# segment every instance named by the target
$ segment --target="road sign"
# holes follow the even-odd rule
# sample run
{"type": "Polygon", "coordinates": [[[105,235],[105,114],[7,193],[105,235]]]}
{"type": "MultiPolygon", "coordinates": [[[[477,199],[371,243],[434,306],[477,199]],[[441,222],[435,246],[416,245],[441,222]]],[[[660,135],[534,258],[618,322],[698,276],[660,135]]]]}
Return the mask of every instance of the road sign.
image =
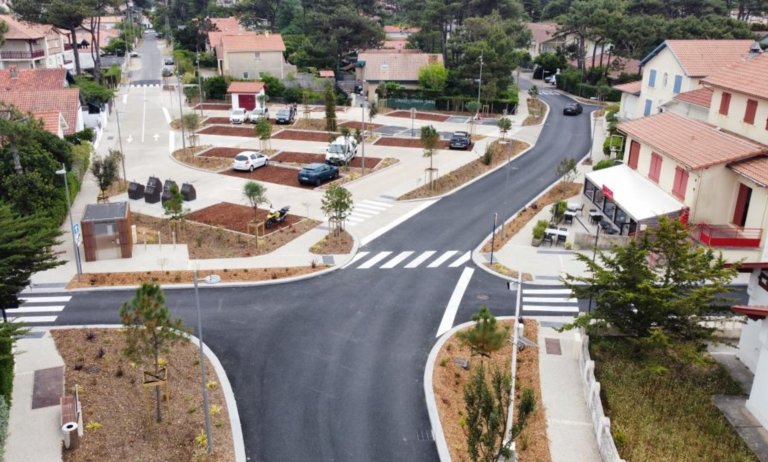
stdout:
{"type": "Polygon", "coordinates": [[[81,233],[80,224],[76,223],[72,225],[72,230],[76,244],[79,245],[82,243],[82,237],[81,233]]]}

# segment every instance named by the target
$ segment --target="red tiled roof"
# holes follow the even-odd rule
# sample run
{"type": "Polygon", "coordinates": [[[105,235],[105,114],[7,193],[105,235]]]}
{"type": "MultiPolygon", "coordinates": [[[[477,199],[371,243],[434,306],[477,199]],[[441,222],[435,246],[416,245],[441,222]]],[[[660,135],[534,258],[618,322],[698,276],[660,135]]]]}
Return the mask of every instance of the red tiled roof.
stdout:
{"type": "Polygon", "coordinates": [[[217,30],[222,32],[244,30],[239,21],[236,17],[231,16],[224,18],[209,18],[211,23],[216,26],[217,30]]]}
{"type": "Polygon", "coordinates": [[[365,61],[365,65],[364,69],[365,79],[371,81],[399,81],[403,82],[418,81],[418,77],[419,69],[433,63],[443,63],[442,54],[436,54],[422,53],[415,49],[413,53],[408,50],[403,50],[399,52],[388,52],[367,50],[358,54],[358,62],[365,61]]]}
{"type": "Polygon", "coordinates": [[[681,93],[675,96],[674,99],[680,101],[695,105],[706,108],[710,108],[713,91],[708,88],[700,88],[698,89],[681,93]]]}
{"type": "Polygon", "coordinates": [[[236,81],[230,83],[227,92],[228,94],[239,93],[260,93],[264,88],[264,82],[256,81],[236,81]]]}
{"type": "Polygon", "coordinates": [[[541,43],[551,40],[556,34],[558,27],[558,23],[525,23],[525,26],[531,31],[532,37],[533,42],[540,44],[541,43]]]}
{"type": "Polygon", "coordinates": [[[733,312],[746,315],[749,318],[753,320],[764,319],[768,316],[768,306],[754,306],[736,305],[731,308],[733,312]]]}
{"type": "Polygon", "coordinates": [[[618,126],[619,130],[641,143],[649,146],[655,151],[668,156],[695,170],[715,165],[744,159],[768,152],[768,148],[735,136],[725,133],[706,123],[685,117],[672,112],[663,113],[623,123],[618,126]]]}
{"type": "Polygon", "coordinates": [[[766,76],[768,76],[768,54],[762,53],[752,58],[746,58],[738,62],[726,67],[702,80],[704,84],[737,92],[748,95],[755,96],[762,99],[768,99],[768,84],[766,84],[766,76]]]}
{"type": "Polygon", "coordinates": [[[35,24],[24,21],[19,21],[10,15],[0,15],[0,20],[4,21],[8,26],[8,30],[3,37],[7,40],[36,40],[44,37],[45,33],[40,29],[39,24],[35,24]]]}
{"type": "Polygon", "coordinates": [[[748,53],[753,40],[666,40],[665,44],[673,53],[689,77],[700,77],[707,76],[730,64],[737,62],[748,53]]]}
{"type": "Polygon", "coordinates": [[[612,88],[619,91],[630,94],[639,95],[641,91],[642,81],[638,79],[638,81],[631,82],[623,84],[613,86],[612,88]]]}
{"type": "Polygon", "coordinates": [[[729,165],[729,168],[738,174],[743,176],[764,187],[768,187],[768,157],[762,156],[729,165]]]}
{"type": "Polygon", "coordinates": [[[66,69],[60,68],[52,69],[17,69],[17,78],[11,78],[11,69],[6,69],[0,70],[0,91],[29,91],[33,90],[58,89],[64,88],[66,76],[66,69]]]}
{"type": "Polygon", "coordinates": [[[333,70],[320,70],[319,73],[319,77],[324,78],[334,78],[335,76],[335,74],[333,70]]]}
{"type": "MultiPolygon", "coordinates": [[[[610,55],[606,54],[596,54],[595,56],[594,63],[595,67],[600,65],[602,56],[603,65],[609,67],[609,74],[614,77],[618,77],[621,73],[634,74],[640,73],[640,61],[635,59],[626,58],[614,55],[610,55]]],[[[592,69],[593,60],[591,54],[585,58],[585,69],[592,69]]],[[[570,63],[572,66],[577,67],[577,60],[571,60],[570,63]]]]}
{"type": "Polygon", "coordinates": [[[79,88],[63,88],[54,90],[18,91],[0,91],[0,102],[8,105],[12,105],[21,112],[38,113],[57,111],[62,114],[67,124],[64,134],[70,134],[74,133],[77,127],[77,116],[80,109],[79,92],[79,88]]]}
{"type": "Polygon", "coordinates": [[[51,133],[58,136],[59,134],[60,123],[61,113],[57,111],[47,111],[43,112],[37,112],[33,114],[34,117],[41,120],[45,129],[51,133]]]}
{"type": "Polygon", "coordinates": [[[394,25],[387,25],[382,27],[385,33],[406,33],[411,34],[420,32],[421,28],[417,27],[402,27],[394,25]]]}
{"type": "Polygon", "coordinates": [[[408,43],[406,40],[384,40],[381,49],[397,50],[401,50],[405,49],[408,43]]]}
{"type": "Polygon", "coordinates": [[[249,51],[260,52],[278,51],[282,52],[286,50],[284,43],[280,34],[259,34],[254,32],[250,32],[239,35],[223,35],[221,38],[223,52],[230,52],[249,51]]]}

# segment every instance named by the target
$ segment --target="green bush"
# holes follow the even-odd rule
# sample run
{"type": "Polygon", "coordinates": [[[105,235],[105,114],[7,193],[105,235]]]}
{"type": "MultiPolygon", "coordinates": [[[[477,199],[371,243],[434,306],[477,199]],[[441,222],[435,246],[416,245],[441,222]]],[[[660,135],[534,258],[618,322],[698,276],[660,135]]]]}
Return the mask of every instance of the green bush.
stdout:
{"type": "Polygon", "coordinates": [[[284,98],[286,103],[297,103],[301,102],[304,94],[304,89],[301,87],[291,87],[286,89],[284,92],[284,98]]]}
{"type": "Polygon", "coordinates": [[[481,157],[481,161],[484,165],[489,166],[491,163],[493,159],[493,155],[494,153],[492,148],[489,144],[484,153],[481,157]]]}
{"type": "Polygon", "coordinates": [[[205,79],[203,82],[204,95],[206,99],[216,99],[220,100],[225,99],[228,86],[228,83],[224,76],[216,76],[205,79]]]}
{"type": "Polygon", "coordinates": [[[75,145],[79,144],[83,142],[90,142],[94,140],[94,133],[93,129],[89,128],[85,128],[80,131],[70,135],[65,135],[65,140],[75,145]]]}
{"type": "Polygon", "coordinates": [[[260,80],[264,82],[266,87],[266,93],[270,98],[281,97],[284,95],[286,88],[284,84],[276,77],[268,73],[261,73],[260,80]]]}
{"type": "Polygon", "coordinates": [[[0,400],[0,460],[5,460],[5,449],[7,438],[8,432],[9,410],[8,404],[4,400],[0,400]]]}
{"type": "Polygon", "coordinates": [[[617,155],[621,154],[621,150],[623,143],[624,139],[620,136],[610,136],[605,139],[603,146],[603,153],[607,156],[611,156],[611,146],[615,147],[617,155]]]}
{"type": "Polygon", "coordinates": [[[523,390],[519,406],[519,411],[520,419],[524,419],[534,411],[535,407],[535,395],[532,389],[528,388],[523,390]]]}
{"type": "Polygon", "coordinates": [[[533,237],[536,239],[542,239],[544,236],[546,228],[549,226],[549,222],[546,220],[539,220],[536,224],[533,229],[533,237]]]}
{"type": "Polygon", "coordinates": [[[199,67],[208,67],[217,68],[217,60],[213,52],[204,52],[199,55],[199,67]]]}
{"type": "Polygon", "coordinates": [[[611,167],[615,165],[615,161],[611,159],[603,159],[595,164],[593,167],[593,171],[595,171],[611,167]]]}

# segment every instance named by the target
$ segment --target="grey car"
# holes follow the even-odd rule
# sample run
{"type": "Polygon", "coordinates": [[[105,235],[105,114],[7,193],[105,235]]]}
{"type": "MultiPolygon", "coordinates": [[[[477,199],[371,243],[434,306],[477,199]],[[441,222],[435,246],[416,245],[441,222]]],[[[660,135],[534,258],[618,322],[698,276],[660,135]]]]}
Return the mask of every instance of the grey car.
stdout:
{"type": "Polygon", "coordinates": [[[305,166],[298,172],[298,181],[302,184],[311,184],[319,187],[323,182],[336,179],[339,177],[339,169],[335,166],[318,163],[313,163],[305,166]]]}

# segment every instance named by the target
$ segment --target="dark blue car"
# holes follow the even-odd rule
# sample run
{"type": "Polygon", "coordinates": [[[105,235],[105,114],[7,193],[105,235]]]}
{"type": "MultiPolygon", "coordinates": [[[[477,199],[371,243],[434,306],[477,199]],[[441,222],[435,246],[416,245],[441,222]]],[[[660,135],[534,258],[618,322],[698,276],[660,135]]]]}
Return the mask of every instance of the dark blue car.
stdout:
{"type": "Polygon", "coordinates": [[[305,166],[298,172],[298,181],[302,184],[311,184],[319,187],[323,182],[336,179],[339,177],[339,169],[335,166],[318,163],[313,163],[305,166]]]}

